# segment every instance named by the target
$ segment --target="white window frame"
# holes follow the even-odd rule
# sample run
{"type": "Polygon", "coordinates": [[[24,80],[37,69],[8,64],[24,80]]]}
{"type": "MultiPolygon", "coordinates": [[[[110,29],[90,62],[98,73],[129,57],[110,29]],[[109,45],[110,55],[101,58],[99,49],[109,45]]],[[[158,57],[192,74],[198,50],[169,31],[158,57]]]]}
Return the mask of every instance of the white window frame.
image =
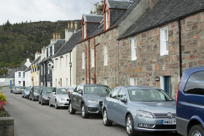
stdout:
{"type": "Polygon", "coordinates": [[[136,61],[137,59],[137,43],[136,38],[132,38],[130,39],[131,51],[131,61],[136,61]]]}
{"type": "Polygon", "coordinates": [[[94,50],[95,49],[91,49],[91,67],[93,68],[95,65],[95,57],[94,54],[95,56],[94,50]]]}
{"type": "Polygon", "coordinates": [[[137,78],[131,77],[129,79],[129,84],[132,86],[136,86],[137,84],[137,78]]]}
{"type": "Polygon", "coordinates": [[[85,52],[82,52],[82,69],[85,69],[85,52]]]}
{"type": "Polygon", "coordinates": [[[104,46],[104,66],[107,66],[108,64],[108,50],[107,46],[104,46]]]}
{"type": "Polygon", "coordinates": [[[169,54],[168,45],[168,27],[163,27],[165,28],[160,29],[160,56],[168,55],[169,54]]]}

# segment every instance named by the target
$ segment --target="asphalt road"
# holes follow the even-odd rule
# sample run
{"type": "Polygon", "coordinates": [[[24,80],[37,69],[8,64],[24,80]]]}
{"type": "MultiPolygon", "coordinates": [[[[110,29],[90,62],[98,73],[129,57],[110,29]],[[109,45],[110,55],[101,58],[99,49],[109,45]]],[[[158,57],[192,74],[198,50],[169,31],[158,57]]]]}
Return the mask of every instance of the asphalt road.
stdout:
{"type": "MultiPolygon", "coordinates": [[[[16,136],[127,136],[124,128],[115,124],[111,127],[107,127],[103,126],[101,117],[96,116],[92,116],[88,119],[82,119],[79,112],[75,115],[70,115],[66,109],[61,109],[57,110],[48,106],[42,106],[35,102],[22,98],[21,95],[10,94],[8,88],[5,88],[0,91],[5,93],[7,97],[8,102],[6,106],[6,110],[15,118],[15,130],[16,136]]],[[[142,133],[135,136],[177,136],[176,134],[168,133],[142,133]]]]}

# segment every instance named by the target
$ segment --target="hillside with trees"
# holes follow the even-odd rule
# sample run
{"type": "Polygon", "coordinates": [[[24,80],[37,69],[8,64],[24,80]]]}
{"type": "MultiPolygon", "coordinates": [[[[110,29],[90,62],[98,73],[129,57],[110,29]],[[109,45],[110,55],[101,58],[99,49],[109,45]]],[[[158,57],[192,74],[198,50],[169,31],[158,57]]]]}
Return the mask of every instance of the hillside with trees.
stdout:
{"type": "Polygon", "coordinates": [[[17,24],[10,24],[8,20],[4,25],[0,26],[0,75],[2,75],[6,73],[7,72],[7,68],[14,68],[19,66],[26,58],[30,58],[33,59],[36,51],[40,51],[42,47],[48,45],[52,37],[52,33],[57,32],[61,33],[63,39],[64,35],[64,30],[67,26],[67,21],[49,22],[46,21],[40,22],[26,23],[28,22],[17,24]]]}

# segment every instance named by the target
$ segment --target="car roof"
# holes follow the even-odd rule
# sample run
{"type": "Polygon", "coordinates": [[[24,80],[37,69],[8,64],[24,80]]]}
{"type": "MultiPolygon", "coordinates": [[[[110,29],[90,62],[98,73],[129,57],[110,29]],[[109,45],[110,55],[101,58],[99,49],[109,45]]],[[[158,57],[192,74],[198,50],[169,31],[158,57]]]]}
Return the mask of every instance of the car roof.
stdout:
{"type": "Polygon", "coordinates": [[[186,83],[189,78],[193,73],[201,71],[204,71],[204,67],[203,66],[201,67],[196,67],[190,68],[184,71],[182,77],[181,81],[180,82],[179,90],[184,90],[186,83]]]}
{"type": "Polygon", "coordinates": [[[102,86],[109,87],[107,85],[97,84],[80,84],[83,86],[102,86]]]}
{"type": "Polygon", "coordinates": [[[133,89],[161,89],[157,87],[144,86],[119,86],[120,88],[133,89]]]}

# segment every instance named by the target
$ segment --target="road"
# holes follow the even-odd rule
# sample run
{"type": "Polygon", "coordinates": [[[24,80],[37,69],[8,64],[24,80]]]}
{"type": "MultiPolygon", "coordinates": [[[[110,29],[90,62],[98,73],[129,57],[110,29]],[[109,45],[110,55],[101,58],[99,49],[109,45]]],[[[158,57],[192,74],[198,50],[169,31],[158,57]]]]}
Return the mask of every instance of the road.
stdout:
{"type": "MultiPolygon", "coordinates": [[[[35,102],[22,98],[21,95],[10,94],[8,88],[4,88],[0,91],[6,94],[8,102],[6,106],[6,110],[15,118],[15,136],[127,136],[124,128],[117,125],[113,125],[112,127],[107,127],[103,126],[101,118],[97,116],[92,116],[88,119],[82,119],[79,112],[75,115],[70,115],[66,109],[61,109],[57,110],[48,106],[42,106],[35,102]]],[[[143,133],[136,136],[176,136],[178,135],[166,133],[143,133]]]]}

